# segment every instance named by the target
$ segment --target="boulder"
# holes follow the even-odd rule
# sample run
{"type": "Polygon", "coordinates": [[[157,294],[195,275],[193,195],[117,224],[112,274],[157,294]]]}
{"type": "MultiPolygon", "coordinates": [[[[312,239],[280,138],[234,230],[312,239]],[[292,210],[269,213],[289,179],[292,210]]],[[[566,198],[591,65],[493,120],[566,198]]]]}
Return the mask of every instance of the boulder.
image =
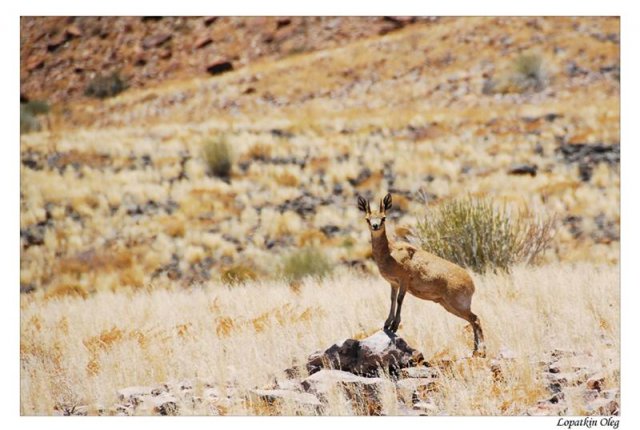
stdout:
{"type": "Polygon", "coordinates": [[[398,376],[400,369],[416,366],[424,361],[423,355],[407,344],[405,340],[390,332],[384,331],[379,331],[363,340],[347,339],[334,345],[323,351],[318,351],[310,356],[307,363],[308,374],[313,374],[324,368],[337,369],[349,372],[356,375],[373,376],[378,376],[381,369],[393,376],[398,376]]]}
{"type": "Polygon", "coordinates": [[[118,390],[117,394],[120,401],[135,404],[139,403],[143,398],[143,397],[152,395],[152,391],[154,390],[154,387],[140,386],[133,386],[118,390]]]}
{"type": "Polygon", "coordinates": [[[436,404],[430,401],[419,401],[413,405],[413,409],[427,415],[433,415],[438,413],[439,409],[436,404]]]}
{"type": "Polygon", "coordinates": [[[142,47],[145,49],[150,49],[158,47],[171,40],[172,36],[170,33],[162,33],[146,37],[142,42],[142,47]]]}
{"type": "Polygon", "coordinates": [[[615,400],[608,399],[602,398],[598,398],[586,404],[586,408],[590,415],[598,415],[605,416],[618,415],[620,414],[619,407],[619,403],[615,400]]]}
{"type": "Polygon", "coordinates": [[[155,396],[144,396],[142,405],[138,409],[139,413],[148,414],[156,414],[165,416],[170,415],[177,415],[179,411],[178,402],[177,398],[171,394],[166,392],[160,394],[155,396]]]}
{"type": "Polygon", "coordinates": [[[232,62],[225,59],[215,59],[207,64],[206,69],[208,73],[212,75],[216,75],[231,71],[234,69],[232,62]]]}
{"type": "Polygon", "coordinates": [[[537,165],[533,164],[519,164],[511,167],[508,171],[508,175],[529,175],[535,177],[538,169],[537,165]]]}
{"type": "Polygon", "coordinates": [[[430,394],[438,390],[438,382],[433,378],[408,378],[397,381],[396,386],[398,398],[408,405],[419,402],[428,398],[430,394]]]}
{"type": "Polygon", "coordinates": [[[298,412],[302,411],[306,411],[310,413],[317,413],[321,411],[322,404],[314,394],[279,389],[269,390],[254,389],[249,391],[248,399],[250,404],[259,408],[267,408],[260,412],[266,412],[271,415],[284,413],[287,414],[287,409],[298,412]]]}
{"type": "Polygon", "coordinates": [[[603,386],[605,382],[605,375],[601,373],[599,373],[592,376],[588,379],[586,383],[588,388],[592,390],[599,391],[601,391],[603,386]]]}
{"type": "Polygon", "coordinates": [[[439,370],[433,367],[421,366],[415,367],[409,367],[401,369],[400,374],[400,378],[438,378],[440,373],[439,370]]]}
{"type": "Polygon", "coordinates": [[[381,413],[382,405],[381,394],[386,390],[394,390],[393,383],[388,379],[373,377],[374,378],[355,375],[346,371],[322,369],[302,381],[302,386],[306,392],[314,394],[322,401],[325,402],[334,394],[341,392],[350,401],[355,413],[359,415],[377,415],[381,413]]]}

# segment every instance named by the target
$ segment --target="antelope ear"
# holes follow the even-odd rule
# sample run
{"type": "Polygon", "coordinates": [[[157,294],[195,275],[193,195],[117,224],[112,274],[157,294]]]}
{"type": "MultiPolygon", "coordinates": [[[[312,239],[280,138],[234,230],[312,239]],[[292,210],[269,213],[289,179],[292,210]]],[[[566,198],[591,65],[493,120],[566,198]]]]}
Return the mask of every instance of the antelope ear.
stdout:
{"type": "MultiPolygon", "coordinates": [[[[384,211],[385,211],[389,210],[392,206],[392,198],[390,193],[388,193],[384,198],[382,202],[384,205],[384,211]]],[[[382,208],[382,203],[381,206],[382,208]]]]}
{"type": "Polygon", "coordinates": [[[358,203],[358,209],[362,211],[363,212],[368,213],[370,212],[369,207],[369,203],[363,197],[359,196],[358,197],[357,201],[358,203]]]}

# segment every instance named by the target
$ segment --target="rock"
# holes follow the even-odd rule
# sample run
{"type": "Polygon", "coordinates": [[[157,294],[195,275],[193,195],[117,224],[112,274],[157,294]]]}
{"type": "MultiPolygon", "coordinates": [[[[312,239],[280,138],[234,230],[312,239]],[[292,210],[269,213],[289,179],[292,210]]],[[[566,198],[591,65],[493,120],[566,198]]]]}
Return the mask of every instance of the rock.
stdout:
{"type": "Polygon", "coordinates": [[[381,393],[385,390],[393,390],[393,384],[390,380],[381,378],[369,378],[355,375],[344,371],[323,369],[305,379],[302,383],[302,386],[306,392],[314,394],[322,401],[326,401],[331,394],[337,390],[342,391],[346,398],[352,401],[352,406],[356,408],[363,408],[353,411],[357,414],[374,415],[380,414],[382,408],[381,393]]]}
{"type": "Polygon", "coordinates": [[[405,403],[410,405],[416,402],[420,402],[431,393],[432,393],[438,390],[438,382],[433,378],[408,378],[400,380],[396,383],[396,389],[398,397],[405,403]]]}
{"type": "Polygon", "coordinates": [[[336,236],[334,235],[340,231],[340,226],[330,224],[320,227],[320,231],[325,234],[325,236],[329,237],[336,236]]]}
{"type": "Polygon", "coordinates": [[[585,355],[577,355],[573,356],[568,356],[560,358],[554,362],[550,364],[549,368],[549,372],[552,373],[570,372],[585,371],[591,368],[593,364],[593,360],[585,355]]]}
{"type": "Polygon", "coordinates": [[[429,401],[422,401],[418,402],[413,405],[413,409],[416,410],[423,412],[427,414],[435,414],[439,412],[439,408],[433,403],[429,401]]]}
{"type": "Polygon", "coordinates": [[[302,389],[302,386],[300,381],[296,379],[285,379],[283,380],[277,380],[276,383],[276,387],[279,389],[285,390],[298,391],[302,389]]]}
{"type": "Polygon", "coordinates": [[[145,49],[150,49],[158,47],[169,41],[173,36],[169,33],[162,33],[151,36],[147,37],[142,41],[142,47],[145,49]]]}
{"type": "Polygon", "coordinates": [[[140,409],[145,412],[157,414],[165,416],[172,415],[177,415],[179,411],[178,402],[176,398],[171,393],[164,392],[156,396],[147,396],[143,397],[143,402],[140,409]]]}
{"type": "Polygon", "coordinates": [[[140,402],[144,396],[151,396],[154,387],[140,386],[131,386],[133,387],[124,388],[117,391],[117,394],[120,401],[129,402],[136,404],[140,402]]]}
{"type": "Polygon", "coordinates": [[[604,390],[600,393],[603,398],[610,399],[618,399],[620,394],[620,393],[619,389],[610,389],[608,390],[604,390]]]}
{"type": "Polygon", "coordinates": [[[203,21],[204,25],[208,27],[209,26],[218,20],[219,17],[215,16],[207,16],[209,17],[204,17],[203,21]]]}
{"type": "Polygon", "coordinates": [[[533,165],[525,164],[520,164],[514,166],[509,169],[508,174],[511,175],[529,175],[533,177],[536,177],[538,167],[534,163],[533,165]]]}
{"type": "Polygon", "coordinates": [[[209,63],[206,67],[207,72],[212,75],[216,75],[231,71],[234,69],[233,64],[227,60],[218,59],[209,63]]]}
{"type": "Polygon", "coordinates": [[[557,404],[553,404],[546,402],[540,402],[534,406],[527,409],[527,415],[532,416],[556,416],[565,414],[566,411],[566,407],[557,404]]]}
{"type": "Polygon", "coordinates": [[[78,26],[71,24],[73,25],[68,26],[65,31],[69,38],[70,37],[80,37],[82,36],[82,32],[78,26]]]}
{"type": "Polygon", "coordinates": [[[599,373],[592,376],[587,380],[586,385],[588,389],[592,390],[601,391],[605,381],[605,375],[601,373],[599,373]]]}
{"type": "Polygon", "coordinates": [[[620,161],[620,144],[614,144],[608,145],[600,143],[595,144],[575,143],[567,143],[559,146],[555,151],[561,155],[566,163],[577,163],[591,165],[601,162],[612,164],[618,164],[620,161]]]}
{"type": "Polygon", "coordinates": [[[405,340],[392,333],[381,330],[363,340],[349,339],[334,345],[324,351],[318,351],[310,356],[307,363],[307,369],[311,375],[323,368],[339,369],[358,375],[374,376],[379,374],[380,369],[397,376],[401,369],[415,366],[423,362],[424,358],[422,354],[407,344],[405,340]]]}
{"type": "Polygon", "coordinates": [[[65,32],[62,32],[50,38],[48,43],[47,44],[47,49],[50,53],[55,51],[61,46],[69,39],[69,35],[65,32]]]}
{"type": "Polygon", "coordinates": [[[599,398],[587,403],[586,407],[588,412],[592,415],[602,415],[604,416],[619,415],[619,405],[618,401],[603,398],[599,398]]]}
{"type": "Polygon", "coordinates": [[[212,42],[212,38],[208,36],[204,36],[199,38],[195,41],[194,45],[196,49],[200,49],[211,44],[212,42]]]}
{"type": "Polygon", "coordinates": [[[400,378],[435,378],[439,377],[439,372],[436,368],[423,366],[416,367],[410,367],[401,369],[400,374],[400,378]]]}
{"type": "Polygon", "coordinates": [[[304,409],[315,411],[319,411],[322,406],[322,404],[315,395],[308,393],[277,389],[275,390],[261,390],[258,389],[249,391],[249,400],[252,404],[265,405],[277,409],[272,412],[277,412],[285,407],[285,413],[287,405],[293,407],[295,410],[304,409]]]}
{"type": "Polygon", "coordinates": [[[350,184],[355,187],[359,185],[369,178],[372,174],[371,170],[369,168],[365,167],[358,173],[357,177],[353,178],[349,178],[347,179],[350,184]]]}
{"type": "Polygon", "coordinates": [[[32,56],[26,60],[25,68],[30,72],[34,70],[42,68],[45,64],[45,59],[43,56],[39,55],[35,55],[33,56],[32,56]]]}
{"type": "Polygon", "coordinates": [[[362,388],[369,387],[374,389],[379,388],[386,384],[392,384],[392,382],[383,378],[359,376],[349,372],[338,370],[323,369],[306,378],[302,383],[303,389],[307,392],[321,394],[325,394],[336,386],[362,388]]]}
{"type": "Polygon", "coordinates": [[[545,377],[551,384],[555,383],[564,386],[573,386],[581,384],[585,382],[588,376],[583,372],[577,371],[575,372],[569,372],[547,373],[546,372],[545,377]]]}

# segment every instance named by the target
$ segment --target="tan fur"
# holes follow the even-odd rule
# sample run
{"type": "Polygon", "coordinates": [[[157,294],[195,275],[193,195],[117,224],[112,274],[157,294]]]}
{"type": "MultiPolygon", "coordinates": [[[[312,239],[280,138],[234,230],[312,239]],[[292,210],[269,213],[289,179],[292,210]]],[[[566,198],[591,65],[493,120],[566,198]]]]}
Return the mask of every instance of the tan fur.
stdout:
{"type": "Polygon", "coordinates": [[[381,274],[391,285],[391,308],[384,326],[385,330],[396,332],[399,326],[402,302],[406,292],[423,300],[430,300],[440,304],[449,312],[468,321],[472,325],[474,332],[474,355],[484,356],[485,352],[483,334],[478,317],[471,311],[471,302],[475,288],[472,278],[465,269],[453,263],[405,242],[390,242],[387,237],[385,225],[386,212],[391,206],[391,197],[389,193],[380,203],[380,209],[371,211],[369,203],[360,197],[358,203],[359,208],[365,212],[371,234],[373,255],[381,274]]]}

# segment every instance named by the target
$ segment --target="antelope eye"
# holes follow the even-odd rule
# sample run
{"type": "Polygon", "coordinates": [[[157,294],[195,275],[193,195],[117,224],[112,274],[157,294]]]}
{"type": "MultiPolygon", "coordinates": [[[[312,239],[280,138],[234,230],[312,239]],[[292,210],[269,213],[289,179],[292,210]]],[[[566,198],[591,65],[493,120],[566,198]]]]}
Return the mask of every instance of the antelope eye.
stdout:
{"type": "Polygon", "coordinates": [[[367,218],[366,220],[368,224],[370,224],[370,220],[367,218]]]}

